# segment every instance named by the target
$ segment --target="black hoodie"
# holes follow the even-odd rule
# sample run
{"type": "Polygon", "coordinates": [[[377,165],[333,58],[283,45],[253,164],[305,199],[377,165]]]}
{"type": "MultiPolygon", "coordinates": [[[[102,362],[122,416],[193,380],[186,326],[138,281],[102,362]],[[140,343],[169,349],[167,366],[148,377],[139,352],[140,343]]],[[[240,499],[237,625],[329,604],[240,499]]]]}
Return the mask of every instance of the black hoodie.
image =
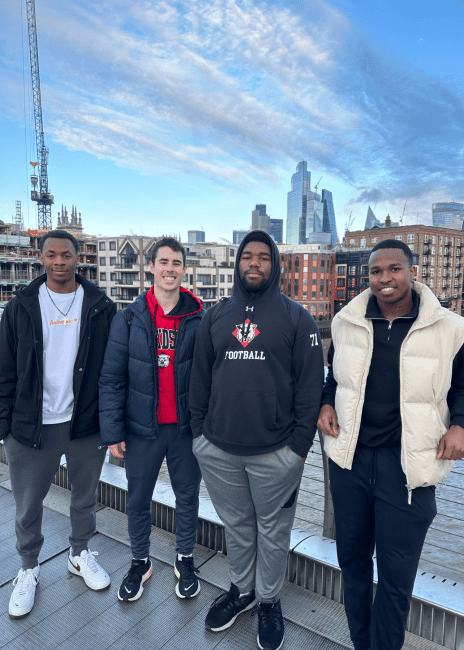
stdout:
{"type": "Polygon", "coordinates": [[[246,243],[257,240],[256,230],[245,237],[238,250],[234,276],[234,290],[231,298],[208,310],[200,325],[196,339],[189,395],[193,437],[203,435],[218,448],[235,455],[257,455],[271,452],[290,444],[292,450],[300,456],[306,456],[314,438],[323,382],[323,354],[317,325],[306,309],[300,308],[297,327],[292,321],[287,302],[281,294],[279,252],[270,236],[258,230],[259,241],[267,241],[271,251],[271,275],[265,286],[254,295],[245,289],[239,275],[239,261],[246,243]]]}

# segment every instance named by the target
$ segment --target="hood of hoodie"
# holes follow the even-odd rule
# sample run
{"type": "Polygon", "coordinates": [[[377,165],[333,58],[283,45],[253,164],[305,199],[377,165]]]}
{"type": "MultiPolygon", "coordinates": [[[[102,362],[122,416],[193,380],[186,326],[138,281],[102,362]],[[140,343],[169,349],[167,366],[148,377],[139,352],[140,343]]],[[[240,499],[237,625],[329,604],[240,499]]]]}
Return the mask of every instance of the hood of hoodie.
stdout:
{"type": "Polygon", "coordinates": [[[256,299],[270,299],[281,293],[280,286],[280,262],[278,249],[273,239],[266,232],[259,230],[254,230],[247,234],[241,243],[237,252],[236,262],[234,272],[234,277],[233,298],[248,301],[256,299]],[[253,294],[245,288],[240,277],[239,268],[239,264],[244,248],[251,241],[261,241],[269,245],[271,252],[271,273],[269,278],[264,287],[259,291],[253,294]]]}

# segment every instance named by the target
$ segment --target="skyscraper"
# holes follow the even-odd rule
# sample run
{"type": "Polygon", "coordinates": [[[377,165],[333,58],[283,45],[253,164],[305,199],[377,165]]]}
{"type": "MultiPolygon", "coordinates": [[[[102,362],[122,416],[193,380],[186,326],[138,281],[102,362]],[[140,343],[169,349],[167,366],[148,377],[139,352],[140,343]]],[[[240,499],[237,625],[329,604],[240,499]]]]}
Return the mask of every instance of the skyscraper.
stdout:
{"type": "Polygon", "coordinates": [[[382,227],[383,225],[376,217],[369,204],[365,225],[365,230],[370,229],[376,226],[382,227]]]}
{"type": "Polygon", "coordinates": [[[270,234],[276,243],[283,243],[283,219],[274,219],[270,218],[270,234]]]}
{"type": "Polygon", "coordinates": [[[249,231],[247,230],[233,230],[233,244],[240,244],[244,238],[245,236],[249,231]]]}
{"type": "Polygon", "coordinates": [[[188,233],[188,243],[191,244],[205,242],[205,233],[204,231],[196,230],[189,230],[188,233]]]}
{"type": "Polygon", "coordinates": [[[252,230],[262,230],[268,234],[270,234],[270,217],[266,213],[266,205],[264,204],[256,205],[256,209],[252,211],[252,230]]]}
{"type": "Polygon", "coordinates": [[[300,244],[300,221],[306,218],[306,197],[310,189],[311,173],[307,171],[307,161],[301,161],[296,168],[296,173],[292,175],[291,184],[291,190],[287,195],[287,228],[286,244],[300,244]]]}
{"type": "Polygon", "coordinates": [[[292,177],[292,188],[287,197],[287,244],[323,243],[334,246],[337,240],[336,224],[332,193],[327,190],[322,190],[322,196],[310,189],[311,174],[307,169],[306,160],[297,164],[296,172],[292,177]]]}
{"type": "Polygon", "coordinates": [[[449,203],[434,203],[432,206],[432,214],[433,226],[451,228],[461,230],[463,229],[464,221],[464,204],[456,203],[454,201],[449,203]]]}

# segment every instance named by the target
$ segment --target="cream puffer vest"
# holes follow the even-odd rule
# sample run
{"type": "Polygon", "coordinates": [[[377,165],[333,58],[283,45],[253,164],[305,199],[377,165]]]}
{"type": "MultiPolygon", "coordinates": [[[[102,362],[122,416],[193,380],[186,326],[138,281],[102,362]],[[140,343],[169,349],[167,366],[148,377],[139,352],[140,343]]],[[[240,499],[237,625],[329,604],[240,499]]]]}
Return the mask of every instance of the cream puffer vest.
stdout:
{"type": "MultiPolygon", "coordinates": [[[[415,282],[414,288],[420,297],[419,314],[401,345],[400,356],[400,403],[402,426],[401,463],[407,479],[407,486],[409,491],[417,487],[435,485],[449,474],[455,462],[436,459],[438,443],[449,427],[449,410],[447,404],[447,395],[451,385],[453,359],[464,343],[464,318],[442,307],[427,285],[415,282]]],[[[351,469],[360,427],[366,383],[372,357],[373,343],[373,323],[365,317],[367,303],[372,293],[370,288],[355,298],[335,316],[332,325],[332,337],[335,351],[333,363],[333,373],[338,385],[336,393],[335,406],[339,422],[339,437],[324,436],[324,447],[329,457],[342,468],[351,469]]]]}

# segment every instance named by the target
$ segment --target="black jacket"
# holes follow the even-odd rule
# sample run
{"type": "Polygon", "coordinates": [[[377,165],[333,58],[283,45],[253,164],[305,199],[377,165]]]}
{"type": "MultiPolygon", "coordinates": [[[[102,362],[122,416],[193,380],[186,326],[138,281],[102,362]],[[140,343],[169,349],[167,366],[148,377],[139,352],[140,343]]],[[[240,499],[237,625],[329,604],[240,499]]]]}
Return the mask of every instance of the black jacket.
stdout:
{"type": "MultiPolygon", "coordinates": [[[[7,304],[0,322],[0,347],[1,353],[0,376],[0,440],[10,433],[18,441],[32,448],[40,448],[42,443],[43,359],[43,343],[42,324],[38,293],[40,286],[48,277],[44,274],[23,289],[15,292],[16,296],[7,304]]],[[[79,438],[99,432],[98,411],[98,382],[111,320],[115,312],[115,305],[97,286],[76,274],[76,279],[84,290],[79,346],[75,363],[73,379],[74,405],[71,423],[71,439],[79,438]]]]}
{"type": "Polygon", "coordinates": [[[239,262],[244,246],[253,238],[251,233],[245,237],[238,250],[234,276],[234,288],[232,298],[208,310],[200,326],[196,342],[190,387],[191,424],[194,437],[204,435],[211,442],[225,451],[236,455],[259,455],[277,450],[288,444],[297,455],[306,456],[315,435],[323,382],[323,353],[317,326],[311,315],[301,306],[298,315],[298,324],[294,326],[288,307],[280,290],[280,273],[279,252],[273,240],[266,235],[271,250],[272,268],[270,278],[262,290],[252,296],[244,287],[239,275],[239,262]]]}
{"type": "MultiPolygon", "coordinates": [[[[143,292],[131,305],[117,314],[112,324],[100,380],[100,424],[102,440],[105,445],[112,445],[125,440],[126,432],[143,438],[154,439],[158,436],[159,425],[157,417],[158,397],[158,357],[153,320],[147,305],[146,296],[147,292],[143,292]]],[[[175,340],[174,373],[178,422],[178,434],[183,435],[191,435],[188,401],[188,391],[195,339],[200,321],[204,312],[200,301],[189,292],[181,288],[181,299],[170,315],[183,316],[180,321],[175,340]]]]}

